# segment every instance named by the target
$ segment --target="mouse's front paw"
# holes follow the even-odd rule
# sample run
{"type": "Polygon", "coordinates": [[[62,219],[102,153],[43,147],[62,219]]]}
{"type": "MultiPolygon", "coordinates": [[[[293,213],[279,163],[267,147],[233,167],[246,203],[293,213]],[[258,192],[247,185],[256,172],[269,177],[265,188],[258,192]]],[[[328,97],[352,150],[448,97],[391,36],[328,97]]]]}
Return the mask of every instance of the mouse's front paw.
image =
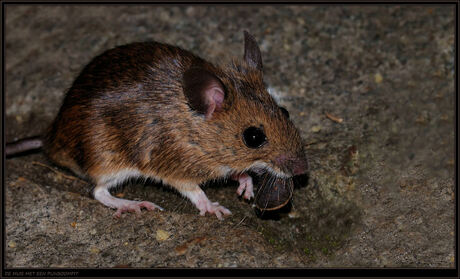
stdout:
{"type": "Polygon", "coordinates": [[[228,209],[222,206],[217,202],[212,202],[207,198],[205,194],[198,186],[199,185],[194,185],[191,190],[181,190],[181,192],[184,196],[188,197],[200,212],[200,215],[205,215],[207,211],[208,213],[215,214],[218,219],[221,220],[223,219],[223,215],[229,215],[232,213],[228,209]]]}
{"type": "Polygon", "coordinates": [[[237,194],[240,196],[244,193],[243,198],[249,200],[254,197],[252,177],[245,173],[231,177],[235,180],[239,181],[239,186],[237,190],[237,194]]]}
{"type": "Polygon", "coordinates": [[[219,205],[219,203],[217,202],[212,202],[208,207],[207,212],[215,214],[219,220],[221,220],[223,219],[222,215],[229,215],[231,214],[230,210],[229,210],[223,206],[219,205]]]}
{"type": "Polygon", "coordinates": [[[206,212],[213,214],[217,215],[216,216],[219,220],[223,220],[223,215],[229,215],[232,213],[228,209],[221,205],[217,202],[210,202],[209,200],[199,205],[198,208],[200,211],[200,216],[204,216],[206,212]]]}

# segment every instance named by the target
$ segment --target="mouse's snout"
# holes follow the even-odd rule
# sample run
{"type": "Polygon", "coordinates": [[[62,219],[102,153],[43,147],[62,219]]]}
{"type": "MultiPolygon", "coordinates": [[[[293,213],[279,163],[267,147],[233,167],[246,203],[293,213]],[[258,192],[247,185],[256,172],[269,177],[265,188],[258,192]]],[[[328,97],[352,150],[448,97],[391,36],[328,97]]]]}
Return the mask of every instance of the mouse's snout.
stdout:
{"type": "Polygon", "coordinates": [[[308,170],[308,162],[306,156],[305,157],[298,160],[294,162],[293,173],[293,175],[300,175],[305,174],[308,170]]]}
{"type": "Polygon", "coordinates": [[[299,156],[294,156],[292,157],[284,155],[281,155],[275,159],[276,163],[283,169],[295,176],[298,175],[305,174],[308,170],[308,163],[307,158],[305,155],[299,156]]]}

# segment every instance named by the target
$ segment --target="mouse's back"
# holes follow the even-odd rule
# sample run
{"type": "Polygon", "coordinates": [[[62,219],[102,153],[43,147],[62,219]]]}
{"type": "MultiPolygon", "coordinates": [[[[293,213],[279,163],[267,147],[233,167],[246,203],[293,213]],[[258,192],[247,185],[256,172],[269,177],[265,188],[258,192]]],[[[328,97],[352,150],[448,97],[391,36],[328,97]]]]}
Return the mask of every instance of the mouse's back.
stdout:
{"type": "Polygon", "coordinates": [[[45,136],[44,150],[51,159],[81,175],[91,171],[90,177],[99,173],[98,169],[107,167],[108,162],[115,162],[111,168],[123,167],[129,165],[145,164],[146,156],[161,142],[162,147],[167,148],[167,138],[171,136],[167,132],[182,126],[174,127],[175,119],[180,118],[181,112],[189,109],[182,93],[182,82],[184,71],[190,67],[213,68],[211,64],[183,49],[169,45],[154,42],[126,44],[106,51],[92,60],[81,72],[68,91],[58,114],[45,136]]]}

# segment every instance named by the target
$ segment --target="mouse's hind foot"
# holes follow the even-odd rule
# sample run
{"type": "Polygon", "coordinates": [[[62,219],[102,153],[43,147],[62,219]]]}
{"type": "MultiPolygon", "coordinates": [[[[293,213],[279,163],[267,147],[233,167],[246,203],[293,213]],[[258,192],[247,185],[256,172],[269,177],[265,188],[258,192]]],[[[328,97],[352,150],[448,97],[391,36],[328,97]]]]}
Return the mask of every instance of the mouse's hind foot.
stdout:
{"type": "Polygon", "coordinates": [[[94,196],[96,200],[109,207],[117,209],[113,216],[117,218],[121,217],[123,212],[133,212],[140,216],[141,212],[141,209],[144,208],[150,211],[155,209],[164,210],[161,207],[151,202],[145,201],[135,201],[117,198],[113,197],[107,189],[107,187],[101,186],[97,186],[94,191],[94,196]]]}
{"type": "Polygon", "coordinates": [[[163,211],[163,208],[151,202],[145,201],[140,201],[122,200],[126,202],[123,202],[117,209],[113,216],[117,218],[120,218],[123,212],[134,212],[139,216],[141,213],[141,208],[144,208],[148,210],[148,211],[152,211],[156,209],[163,211]]]}

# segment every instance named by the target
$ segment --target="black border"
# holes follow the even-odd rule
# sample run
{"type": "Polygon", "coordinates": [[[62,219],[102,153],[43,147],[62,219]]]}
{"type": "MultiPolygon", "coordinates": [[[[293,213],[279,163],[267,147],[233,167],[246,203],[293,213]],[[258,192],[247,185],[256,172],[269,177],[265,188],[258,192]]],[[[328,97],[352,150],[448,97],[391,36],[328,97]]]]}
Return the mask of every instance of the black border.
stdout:
{"type": "Polygon", "coordinates": [[[419,277],[430,278],[449,277],[458,278],[458,274],[456,269],[430,269],[400,268],[396,269],[390,268],[382,268],[378,269],[370,268],[348,268],[344,269],[336,268],[269,268],[170,268],[151,268],[137,269],[133,268],[91,269],[57,269],[51,268],[49,269],[7,269],[3,271],[2,276],[7,277],[5,273],[11,272],[11,277],[63,277],[58,274],[70,273],[75,275],[69,275],[64,277],[124,277],[128,278],[133,277],[232,277],[277,277],[281,278],[286,277],[391,277],[395,276],[402,277],[419,277]],[[44,276],[38,276],[41,272],[44,276]]]}
{"type": "MultiPolygon", "coordinates": [[[[83,269],[73,268],[5,268],[5,259],[4,255],[5,247],[5,228],[4,224],[5,216],[4,206],[5,202],[4,175],[4,160],[5,132],[4,134],[5,120],[4,113],[5,109],[4,84],[4,43],[5,5],[38,4],[40,5],[47,4],[72,5],[82,4],[89,5],[136,5],[140,4],[195,5],[223,4],[232,5],[242,4],[249,5],[259,4],[274,5],[294,5],[298,4],[319,5],[332,5],[336,4],[347,5],[390,5],[395,4],[402,5],[425,4],[440,5],[455,5],[455,19],[456,23],[455,36],[455,92],[458,93],[458,13],[459,9],[458,0],[443,1],[421,0],[389,1],[370,1],[366,0],[344,1],[337,0],[321,1],[291,1],[281,2],[274,0],[254,0],[250,2],[240,1],[231,2],[227,1],[209,1],[203,0],[199,2],[186,0],[169,2],[161,1],[135,1],[131,2],[117,1],[70,1],[66,2],[52,1],[5,1],[1,2],[2,23],[2,60],[1,77],[2,97],[1,101],[2,113],[2,158],[1,162],[2,188],[1,194],[2,204],[1,210],[2,220],[2,228],[1,233],[2,241],[1,252],[2,258],[1,277],[128,277],[211,277],[215,276],[224,277],[304,277],[389,277],[395,276],[406,277],[431,277],[435,278],[444,277],[459,278],[458,265],[458,188],[454,189],[456,198],[455,205],[456,209],[455,216],[456,221],[455,228],[456,237],[455,242],[456,251],[455,260],[455,268],[432,268],[428,269],[420,268],[259,268],[145,268],[141,269],[131,268],[115,268],[107,269],[87,268],[83,269]]],[[[455,114],[456,118],[455,125],[455,182],[458,186],[458,130],[459,126],[458,117],[458,97],[455,93],[455,114]]]]}

